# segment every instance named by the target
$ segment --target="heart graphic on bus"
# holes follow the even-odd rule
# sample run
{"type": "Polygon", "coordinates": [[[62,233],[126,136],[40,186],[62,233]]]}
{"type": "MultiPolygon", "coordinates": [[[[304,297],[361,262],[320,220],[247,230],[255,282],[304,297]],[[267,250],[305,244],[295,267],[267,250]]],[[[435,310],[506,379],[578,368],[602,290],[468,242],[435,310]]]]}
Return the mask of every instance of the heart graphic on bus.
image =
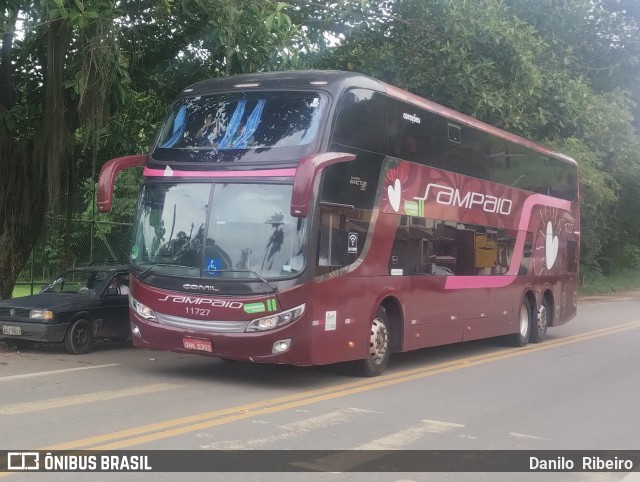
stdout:
{"type": "Polygon", "coordinates": [[[550,221],[547,223],[546,234],[545,252],[546,260],[546,267],[550,270],[553,266],[557,258],[559,243],[558,237],[553,235],[553,229],[552,224],[550,221]]]}
{"type": "Polygon", "coordinates": [[[400,208],[401,198],[401,184],[399,179],[396,179],[393,186],[389,185],[387,189],[388,193],[389,201],[391,205],[395,212],[398,212],[400,208]]]}

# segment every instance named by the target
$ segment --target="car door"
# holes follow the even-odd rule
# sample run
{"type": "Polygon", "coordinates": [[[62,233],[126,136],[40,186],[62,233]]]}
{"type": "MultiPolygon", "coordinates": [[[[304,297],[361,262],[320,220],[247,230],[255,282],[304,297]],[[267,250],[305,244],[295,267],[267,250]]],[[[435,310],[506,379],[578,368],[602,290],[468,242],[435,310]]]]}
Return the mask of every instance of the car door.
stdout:
{"type": "MultiPolygon", "coordinates": [[[[110,281],[102,295],[103,317],[103,323],[102,330],[105,336],[116,336],[120,337],[127,336],[130,330],[129,323],[128,295],[117,292],[113,289],[108,288],[110,281]]],[[[118,276],[127,287],[128,285],[128,273],[122,272],[114,273],[114,278],[118,276]]]]}

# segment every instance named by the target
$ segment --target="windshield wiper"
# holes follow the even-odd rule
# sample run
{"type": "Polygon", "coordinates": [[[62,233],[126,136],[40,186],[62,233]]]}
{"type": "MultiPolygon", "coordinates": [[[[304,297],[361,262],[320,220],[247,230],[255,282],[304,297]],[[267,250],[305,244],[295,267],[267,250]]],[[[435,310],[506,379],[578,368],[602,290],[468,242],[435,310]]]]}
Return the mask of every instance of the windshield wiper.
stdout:
{"type": "Polygon", "coordinates": [[[185,268],[190,269],[197,269],[191,266],[186,266],[177,264],[167,263],[156,263],[143,270],[138,276],[138,279],[142,281],[143,277],[148,273],[152,273],[151,272],[154,268],[162,266],[169,267],[185,268]]]}
{"type": "MultiPolygon", "coordinates": [[[[251,274],[268,286],[275,294],[278,290],[277,287],[271,284],[271,282],[265,278],[255,271],[251,270],[218,269],[213,273],[223,273],[227,272],[232,273],[247,273],[251,274]]],[[[137,277],[141,282],[147,273],[151,273],[154,268],[162,266],[174,267],[192,269],[197,269],[195,267],[168,263],[159,263],[148,267],[141,272],[137,277]]]]}
{"type": "Polygon", "coordinates": [[[247,271],[252,274],[257,277],[257,278],[263,282],[272,289],[273,292],[276,293],[278,288],[273,285],[266,279],[256,272],[252,270],[247,271]]]}
{"type": "Polygon", "coordinates": [[[212,273],[222,273],[226,272],[233,273],[248,273],[253,275],[268,286],[275,294],[278,291],[276,286],[272,285],[270,281],[263,277],[255,271],[251,270],[245,270],[223,269],[217,269],[212,273]]]}

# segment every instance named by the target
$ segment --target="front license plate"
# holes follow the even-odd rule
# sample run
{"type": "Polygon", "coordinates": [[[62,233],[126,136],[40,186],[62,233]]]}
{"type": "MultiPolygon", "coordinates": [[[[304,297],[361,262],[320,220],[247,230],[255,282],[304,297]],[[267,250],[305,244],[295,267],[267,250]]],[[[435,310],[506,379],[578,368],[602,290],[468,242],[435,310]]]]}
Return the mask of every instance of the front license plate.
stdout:
{"type": "Polygon", "coordinates": [[[190,338],[183,338],[183,345],[185,349],[208,352],[212,352],[212,345],[211,341],[207,340],[190,338]]]}
{"type": "Polygon", "coordinates": [[[3,328],[3,334],[6,335],[21,335],[21,327],[17,326],[8,326],[4,325],[3,328]]]}

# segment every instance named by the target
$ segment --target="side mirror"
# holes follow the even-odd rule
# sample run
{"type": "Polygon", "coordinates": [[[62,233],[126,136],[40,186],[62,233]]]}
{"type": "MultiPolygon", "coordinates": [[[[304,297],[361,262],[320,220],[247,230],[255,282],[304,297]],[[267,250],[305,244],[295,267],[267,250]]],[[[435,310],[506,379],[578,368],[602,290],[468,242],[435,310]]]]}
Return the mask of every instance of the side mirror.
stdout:
{"type": "Polygon", "coordinates": [[[108,289],[107,287],[107,295],[110,296],[116,296],[120,294],[118,288],[113,288],[109,287],[108,289]]]}
{"type": "Polygon", "coordinates": [[[143,166],[149,155],[135,155],[133,156],[128,156],[115,158],[108,161],[103,165],[99,176],[97,200],[98,210],[101,212],[110,212],[112,207],[114,185],[116,176],[121,170],[132,167],[143,166]]]}

